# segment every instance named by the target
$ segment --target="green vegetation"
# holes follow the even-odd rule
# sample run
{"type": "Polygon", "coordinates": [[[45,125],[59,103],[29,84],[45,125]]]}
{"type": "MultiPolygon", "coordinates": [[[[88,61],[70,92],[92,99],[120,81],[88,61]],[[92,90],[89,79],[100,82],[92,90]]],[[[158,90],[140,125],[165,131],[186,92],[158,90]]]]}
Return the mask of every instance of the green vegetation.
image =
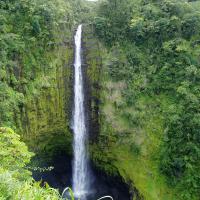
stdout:
{"type": "Polygon", "coordinates": [[[46,157],[46,162],[62,150],[71,155],[71,145],[70,122],[72,91],[73,34],[77,24],[81,22],[89,24],[83,26],[83,39],[87,81],[91,125],[93,126],[94,141],[91,145],[91,157],[96,165],[109,174],[121,176],[135,194],[134,199],[161,200],[198,200],[200,188],[200,61],[200,1],[172,0],[100,0],[96,3],[82,0],[0,0],[0,127],[10,128],[0,128],[0,199],[60,199],[59,193],[48,186],[42,187],[31,178],[31,172],[26,168],[34,154],[29,152],[28,148],[41,158],[46,157]],[[20,141],[20,136],[15,133],[19,133],[26,145],[20,141]]]}
{"type": "Polygon", "coordinates": [[[96,33],[106,48],[102,53],[104,62],[103,67],[104,74],[102,81],[101,131],[99,146],[92,151],[95,162],[107,171],[113,171],[113,167],[124,177],[127,182],[131,181],[145,199],[184,199],[198,199],[200,188],[200,120],[199,96],[200,84],[199,62],[200,18],[200,12],[199,1],[191,2],[173,0],[159,1],[109,0],[111,1],[101,1],[98,14],[94,22],[96,33]],[[98,149],[107,149],[103,155],[98,149]]]}
{"type": "MultiPolygon", "coordinates": [[[[0,126],[13,128],[16,133],[20,134],[22,139],[31,150],[43,161],[51,160],[54,155],[61,152],[71,153],[70,115],[71,109],[71,88],[72,70],[71,66],[73,59],[73,33],[76,25],[81,20],[79,16],[81,16],[85,22],[88,17],[83,14],[91,8],[81,0],[0,0],[0,101],[0,126]]],[[[2,184],[5,188],[2,199],[56,199],[56,195],[52,196],[55,192],[50,188],[46,190],[41,189],[39,183],[34,183],[30,177],[30,173],[26,176],[27,172],[20,169],[24,178],[21,183],[21,177],[17,177],[15,172],[9,171],[8,167],[14,162],[6,155],[8,162],[8,166],[4,166],[1,170],[2,184]],[[17,192],[24,189],[24,197],[20,197],[17,192]]],[[[0,152],[5,147],[0,146],[0,152]]]]}
{"type": "Polygon", "coordinates": [[[49,199],[56,200],[61,199],[60,195],[59,195],[58,191],[51,188],[46,184],[45,188],[40,187],[40,183],[36,183],[31,177],[31,173],[26,169],[26,165],[29,163],[31,158],[34,154],[29,152],[27,147],[24,143],[20,141],[20,136],[15,133],[12,129],[2,127],[0,130],[0,146],[1,150],[0,155],[0,199],[4,200],[8,199],[15,200],[27,199],[34,200],[32,199],[43,200],[49,199]]]}
{"type": "MultiPolygon", "coordinates": [[[[19,108],[22,108],[25,102],[25,97],[26,93],[35,93],[42,87],[48,87],[48,80],[44,78],[36,83],[37,75],[43,72],[47,72],[50,67],[48,61],[48,53],[55,47],[57,42],[55,33],[60,30],[60,26],[71,26],[73,18],[71,11],[68,13],[68,17],[64,22],[65,13],[66,9],[70,9],[68,4],[61,0],[54,3],[50,1],[0,1],[1,27],[0,43],[1,49],[1,80],[1,107],[0,105],[2,115],[0,121],[3,125],[13,126],[15,121],[17,120],[13,113],[18,114],[20,112],[19,108]],[[33,91],[35,87],[35,91],[33,91]]],[[[72,30],[69,28],[68,36],[72,30]]]]}

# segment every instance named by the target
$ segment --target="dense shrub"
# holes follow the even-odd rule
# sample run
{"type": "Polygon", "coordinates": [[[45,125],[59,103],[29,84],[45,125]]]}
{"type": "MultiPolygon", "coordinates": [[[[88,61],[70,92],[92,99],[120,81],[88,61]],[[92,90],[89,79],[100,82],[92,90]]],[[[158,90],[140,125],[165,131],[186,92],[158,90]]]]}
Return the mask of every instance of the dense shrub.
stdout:
{"type": "Polygon", "coordinates": [[[56,200],[61,199],[60,195],[59,195],[58,191],[51,188],[47,185],[42,188],[39,183],[34,181],[31,176],[31,172],[26,169],[27,164],[29,163],[31,158],[34,154],[28,151],[27,147],[24,143],[20,141],[20,136],[16,134],[13,130],[9,128],[1,127],[0,130],[0,170],[0,199],[10,199],[15,200],[28,199],[33,200],[37,199],[44,200],[49,199],[56,200]]]}

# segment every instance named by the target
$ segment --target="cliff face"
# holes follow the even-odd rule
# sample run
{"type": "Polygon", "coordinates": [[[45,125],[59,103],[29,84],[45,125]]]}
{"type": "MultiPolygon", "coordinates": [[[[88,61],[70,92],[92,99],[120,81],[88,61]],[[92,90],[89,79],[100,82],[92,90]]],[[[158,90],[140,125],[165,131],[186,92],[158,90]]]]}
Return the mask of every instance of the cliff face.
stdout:
{"type": "Polygon", "coordinates": [[[83,28],[83,35],[82,39],[83,49],[82,56],[83,54],[83,61],[84,65],[83,70],[84,70],[85,94],[85,106],[87,123],[89,132],[90,140],[92,142],[96,141],[98,137],[99,131],[99,110],[100,88],[100,84],[101,68],[102,64],[100,48],[98,40],[94,38],[94,32],[91,26],[89,25],[84,25],[83,28]]]}
{"type": "MultiPolygon", "coordinates": [[[[121,177],[122,181],[129,185],[132,198],[137,200],[146,199],[163,199],[173,199],[176,195],[173,189],[167,187],[164,177],[160,175],[159,170],[157,165],[161,138],[164,131],[162,115],[155,111],[155,100],[143,97],[138,100],[136,105],[126,104],[126,94],[128,86],[126,81],[122,78],[114,81],[111,75],[111,71],[117,59],[123,61],[125,58],[122,52],[116,47],[112,49],[106,49],[96,40],[91,28],[84,27],[84,52],[86,63],[86,70],[88,81],[87,96],[89,100],[88,108],[90,115],[89,121],[91,122],[90,133],[93,139],[90,144],[90,152],[91,158],[96,167],[105,172],[111,176],[121,177]]],[[[131,95],[134,91],[128,91],[131,95]]]]}
{"type": "Polygon", "coordinates": [[[130,178],[127,175],[129,169],[122,168],[120,156],[116,155],[117,145],[120,149],[123,145],[119,143],[120,137],[115,135],[119,132],[120,126],[115,127],[114,124],[117,124],[117,121],[114,121],[114,115],[117,119],[117,113],[115,113],[109,109],[109,105],[113,105],[114,101],[118,98],[113,97],[113,93],[116,93],[119,89],[122,90],[124,85],[123,83],[116,84],[116,88],[110,88],[109,85],[112,84],[110,79],[108,76],[108,72],[105,66],[105,61],[108,61],[107,57],[108,55],[107,50],[103,47],[95,36],[92,26],[87,26],[85,25],[83,29],[83,53],[85,80],[85,89],[86,97],[85,101],[87,118],[89,126],[90,142],[90,155],[91,159],[96,167],[100,170],[104,171],[107,175],[113,177],[117,177],[121,182],[125,183],[130,186],[130,193],[132,197],[138,200],[142,198],[137,189],[135,188],[134,181],[130,178]]]}
{"type": "MultiPolygon", "coordinates": [[[[34,45],[30,48],[27,47],[27,54],[23,54],[15,55],[13,67],[3,69],[0,78],[1,82],[0,87],[4,88],[6,93],[4,99],[0,103],[0,109],[5,109],[2,111],[4,115],[0,116],[0,125],[12,127],[18,133],[20,133],[23,139],[32,151],[39,154],[41,153],[50,158],[52,154],[55,154],[60,151],[64,151],[68,154],[71,154],[71,146],[72,136],[70,128],[73,100],[73,53],[74,55],[73,32],[67,27],[63,26],[58,28],[52,46],[38,48],[39,45],[34,45]]],[[[99,111],[99,83],[101,60],[98,42],[94,39],[92,29],[88,26],[84,24],[83,33],[83,38],[82,42],[83,46],[83,54],[85,91],[86,95],[85,102],[87,124],[89,127],[89,132],[92,141],[96,138],[99,131],[98,115],[99,111]]],[[[0,96],[3,95],[3,91],[0,96]]]]}
{"type": "Polygon", "coordinates": [[[64,150],[68,153],[70,153],[71,145],[70,122],[71,114],[72,80],[72,79],[73,47],[64,44],[59,46],[48,55],[49,63],[49,67],[46,71],[38,75],[37,79],[41,79],[44,81],[44,85],[40,89],[36,95],[29,95],[25,96],[26,102],[24,106],[21,110],[21,118],[20,123],[22,124],[17,126],[22,128],[23,139],[34,152],[52,153],[60,150],[64,150]]]}
{"type": "MultiPolygon", "coordinates": [[[[20,134],[30,149],[36,153],[52,154],[62,150],[70,154],[71,148],[71,140],[70,125],[72,96],[72,77],[73,51],[74,47],[73,42],[73,31],[76,21],[84,6],[80,1],[51,0],[47,1],[27,0],[26,2],[22,1],[3,1],[0,7],[1,14],[0,55],[1,59],[0,64],[0,126],[9,127],[13,129],[20,134]]],[[[52,156],[45,156],[50,158],[52,156]]]]}
{"type": "Polygon", "coordinates": [[[71,153],[71,139],[70,126],[71,112],[72,96],[73,56],[73,47],[72,36],[69,36],[69,31],[67,27],[64,27],[62,32],[57,31],[57,37],[55,40],[54,46],[47,49],[41,49],[35,48],[27,50],[27,55],[16,55],[14,67],[5,68],[6,79],[2,74],[0,77],[0,88],[4,86],[4,99],[2,99],[0,107],[4,111],[0,118],[0,125],[9,126],[15,129],[17,133],[19,133],[30,149],[32,151],[36,153],[42,153],[51,158],[51,155],[59,151],[64,151],[69,154],[71,153]]]}

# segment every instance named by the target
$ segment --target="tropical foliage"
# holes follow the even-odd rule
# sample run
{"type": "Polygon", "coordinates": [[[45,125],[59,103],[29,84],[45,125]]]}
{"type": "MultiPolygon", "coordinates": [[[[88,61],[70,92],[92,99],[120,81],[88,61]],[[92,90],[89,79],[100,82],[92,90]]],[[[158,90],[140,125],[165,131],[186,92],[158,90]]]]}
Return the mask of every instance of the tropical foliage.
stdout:
{"type": "Polygon", "coordinates": [[[27,170],[27,165],[30,161],[31,158],[34,154],[28,151],[27,147],[24,143],[20,141],[20,136],[15,133],[12,129],[8,128],[0,127],[0,150],[1,148],[0,157],[0,197],[2,200],[5,199],[17,200],[26,199],[34,200],[36,199],[41,200],[52,199],[56,200],[60,199],[60,195],[59,195],[58,191],[51,188],[47,185],[43,188],[40,186],[40,182],[35,182],[31,176],[31,172],[27,170]]]}
{"type": "MultiPolygon", "coordinates": [[[[38,97],[48,88],[53,88],[51,92],[55,90],[52,83],[57,84],[58,90],[62,90],[61,86],[55,80],[59,76],[57,65],[62,65],[64,59],[69,59],[70,55],[59,51],[60,46],[73,49],[72,40],[73,32],[77,23],[82,22],[91,24],[101,45],[102,68],[102,76],[97,78],[95,73],[93,78],[98,79],[101,90],[100,98],[100,117],[99,121],[100,133],[97,144],[92,145],[92,156],[96,165],[111,174],[119,174],[136,187],[144,198],[151,200],[159,199],[166,200],[199,200],[200,186],[200,67],[200,0],[100,0],[96,3],[90,3],[83,0],[0,0],[0,127],[10,127],[19,132],[23,129],[22,124],[29,120],[22,120],[22,112],[27,117],[27,103],[31,104],[33,97],[38,97]],[[60,54],[59,58],[54,55],[60,54]]],[[[0,128],[0,199],[39,199],[61,199],[58,191],[50,188],[47,184],[43,187],[31,178],[31,173],[27,167],[33,155],[24,143],[20,141],[20,136],[9,128],[0,128]]],[[[38,109],[38,115],[29,119],[38,119],[43,111],[36,98],[36,106],[30,111],[34,116],[34,109],[38,109]]],[[[43,104],[47,103],[52,96],[45,93],[46,102],[41,100],[43,104]]],[[[50,143],[47,150],[52,150],[54,144],[50,143]]],[[[57,94],[62,104],[65,98],[57,94]]],[[[64,141],[57,133],[58,139],[64,141]]],[[[45,126],[42,122],[41,129],[45,126]]],[[[94,66],[96,62],[91,62],[94,66]]],[[[46,148],[46,143],[42,144],[46,148]]],[[[53,122],[48,119],[49,123],[53,122]]]]}
{"type": "Polygon", "coordinates": [[[123,92],[123,104],[117,105],[118,114],[125,107],[134,107],[134,113],[124,111],[123,115],[136,127],[144,127],[148,119],[142,114],[143,106],[146,106],[146,113],[150,109],[162,118],[164,128],[160,140],[159,150],[160,157],[155,161],[159,163],[160,173],[166,176],[168,184],[179,189],[181,199],[199,199],[200,183],[200,109],[199,105],[200,95],[200,67],[199,56],[200,42],[200,9],[198,1],[194,2],[171,0],[154,1],[114,0],[109,1],[102,1],[100,4],[98,15],[95,19],[94,24],[97,34],[100,39],[107,47],[109,54],[107,65],[109,75],[114,82],[125,82],[126,86],[123,92]]]}
{"type": "MultiPolygon", "coordinates": [[[[86,15],[85,18],[83,13],[91,9],[81,0],[16,0],[0,0],[0,126],[4,126],[12,128],[23,137],[24,135],[24,125],[28,120],[28,113],[34,115],[32,112],[35,109],[32,103],[42,101],[42,96],[48,88],[52,88],[56,84],[55,80],[59,65],[62,67],[62,62],[66,64],[70,53],[65,55],[67,49],[72,49],[71,44],[72,37],[75,25],[80,20],[79,15],[83,15],[84,21],[88,20],[86,15]],[[57,61],[59,52],[62,61],[57,61]],[[28,104],[32,105],[31,110],[28,110],[28,104]],[[26,116],[23,122],[22,115],[26,116]],[[65,58],[62,58],[64,53],[65,58]]],[[[20,136],[8,128],[0,128],[0,199],[42,199],[59,199],[61,198],[57,190],[54,190],[47,185],[43,188],[31,178],[31,173],[27,167],[33,154],[29,152],[26,145],[20,141],[20,136]]],[[[51,91],[46,92],[49,97],[52,93],[56,96],[56,91],[52,89],[51,91]]],[[[34,124],[34,118],[38,120],[38,116],[30,117],[30,123],[34,124]]],[[[35,144],[30,138],[34,136],[29,133],[29,141],[35,144]]],[[[44,142],[40,142],[41,147],[47,146],[44,142]]],[[[49,145],[47,150],[50,152],[53,145],[49,145]]],[[[41,111],[41,106],[37,105],[38,109],[36,109],[41,111]]],[[[55,145],[61,146],[59,142],[55,145]]],[[[60,141],[67,142],[59,138],[60,141]]],[[[39,145],[34,145],[37,149],[39,145]]],[[[47,141],[50,140],[49,135],[47,141]]],[[[57,127],[59,126],[57,120],[57,127]]],[[[46,100],[46,94],[44,95],[46,100]]],[[[60,130],[59,135],[61,137],[60,130]]]]}

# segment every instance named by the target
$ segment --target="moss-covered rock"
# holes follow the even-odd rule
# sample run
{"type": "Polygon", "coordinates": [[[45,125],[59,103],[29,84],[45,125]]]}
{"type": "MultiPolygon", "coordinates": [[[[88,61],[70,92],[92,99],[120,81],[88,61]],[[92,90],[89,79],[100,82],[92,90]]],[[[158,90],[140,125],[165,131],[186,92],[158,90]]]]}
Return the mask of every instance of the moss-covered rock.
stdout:
{"type": "Polygon", "coordinates": [[[102,58],[106,55],[106,51],[101,45],[94,35],[93,27],[89,25],[84,25],[83,32],[83,58],[85,65],[84,69],[86,86],[85,90],[86,94],[86,102],[89,125],[90,141],[90,145],[89,149],[91,158],[95,166],[102,171],[106,172],[107,176],[117,177],[121,177],[122,181],[130,186],[130,192],[135,199],[142,199],[140,195],[134,185],[133,180],[129,179],[125,174],[121,173],[120,168],[118,165],[119,160],[115,153],[111,147],[118,142],[118,138],[116,136],[116,130],[113,124],[109,123],[109,117],[111,117],[109,114],[104,112],[106,100],[110,98],[110,94],[106,91],[107,87],[105,84],[105,79],[107,76],[107,72],[103,67],[102,58]]]}
{"type": "Polygon", "coordinates": [[[14,67],[5,68],[6,80],[0,79],[0,89],[4,90],[4,98],[0,104],[0,108],[3,114],[0,118],[0,125],[8,126],[14,128],[17,133],[20,133],[23,140],[28,146],[30,150],[38,154],[44,154],[50,159],[56,152],[63,151],[71,155],[71,143],[72,137],[70,131],[71,108],[72,100],[72,79],[73,73],[72,69],[73,57],[73,52],[72,35],[66,38],[66,35],[69,35],[69,31],[67,27],[63,27],[62,31],[57,30],[57,37],[55,41],[54,47],[46,49],[46,51],[34,48],[28,54],[21,58],[22,60],[17,59],[14,67]]]}
{"type": "Polygon", "coordinates": [[[83,58],[84,81],[85,85],[84,91],[85,89],[85,105],[86,115],[87,121],[90,123],[87,123],[89,129],[90,141],[96,140],[99,132],[99,121],[98,123],[99,117],[98,118],[99,113],[100,85],[101,67],[102,65],[101,54],[98,40],[94,37],[94,32],[91,25],[84,24],[83,29],[83,36],[82,38],[83,50],[82,54],[83,58]]]}
{"type": "Polygon", "coordinates": [[[50,53],[49,58],[50,63],[48,64],[53,67],[46,73],[39,74],[41,75],[37,78],[33,84],[33,87],[39,82],[38,84],[43,84],[38,91],[37,89],[37,94],[31,93],[25,96],[26,101],[24,106],[21,111],[21,117],[20,124],[22,121],[22,124],[17,126],[22,128],[22,135],[24,140],[28,145],[34,152],[43,152],[49,153],[55,151],[59,149],[65,150],[69,154],[71,147],[70,120],[71,116],[71,101],[72,91],[71,87],[72,73],[72,69],[71,65],[73,61],[73,51],[72,47],[62,46],[58,46],[54,51],[50,53]]]}

